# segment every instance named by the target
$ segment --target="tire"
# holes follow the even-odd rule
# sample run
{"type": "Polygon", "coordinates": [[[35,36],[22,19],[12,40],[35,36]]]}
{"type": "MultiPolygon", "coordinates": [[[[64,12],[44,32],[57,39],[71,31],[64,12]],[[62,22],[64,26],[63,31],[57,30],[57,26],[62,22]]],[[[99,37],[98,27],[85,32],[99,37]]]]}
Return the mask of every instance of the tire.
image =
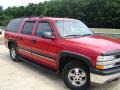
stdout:
{"type": "Polygon", "coordinates": [[[11,59],[15,62],[19,62],[22,61],[18,59],[19,54],[18,56],[18,50],[16,45],[11,45],[10,48],[10,55],[11,59]]]}
{"type": "Polygon", "coordinates": [[[75,90],[87,90],[89,88],[90,84],[90,76],[89,71],[86,67],[85,65],[84,67],[84,64],[77,62],[73,61],[69,63],[64,67],[62,74],[62,77],[64,81],[64,82],[70,89],[75,90]]]}

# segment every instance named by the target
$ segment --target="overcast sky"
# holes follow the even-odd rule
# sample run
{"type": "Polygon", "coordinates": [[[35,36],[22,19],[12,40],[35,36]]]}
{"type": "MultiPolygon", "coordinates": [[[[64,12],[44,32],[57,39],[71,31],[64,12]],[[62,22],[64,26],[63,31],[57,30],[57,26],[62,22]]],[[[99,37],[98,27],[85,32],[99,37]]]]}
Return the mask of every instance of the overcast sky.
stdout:
{"type": "Polygon", "coordinates": [[[4,7],[2,8],[5,9],[9,6],[11,7],[14,6],[25,6],[29,4],[27,3],[37,3],[45,1],[49,1],[47,0],[0,0],[0,6],[4,7]]]}

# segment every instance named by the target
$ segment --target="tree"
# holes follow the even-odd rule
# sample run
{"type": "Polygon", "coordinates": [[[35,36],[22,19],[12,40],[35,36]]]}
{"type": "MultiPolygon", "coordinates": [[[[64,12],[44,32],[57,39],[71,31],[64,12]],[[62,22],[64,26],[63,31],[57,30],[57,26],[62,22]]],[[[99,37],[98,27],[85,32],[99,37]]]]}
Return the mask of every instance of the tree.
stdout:
{"type": "Polygon", "coordinates": [[[13,18],[17,18],[25,16],[43,16],[58,17],[62,17],[75,18],[80,20],[87,24],[90,27],[98,27],[115,28],[120,28],[120,0],[49,0],[51,1],[47,1],[37,4],[35,4],[31,3],[26,6],[14,7],[9,7],[5,10],[2,9],[2,7],[0,7],[0,24],[5,25],[9,20],[13,18]]]}
{"type": "Polygon", "coordinates": [[[2,6],[0,6],[0,25],[2,25],[2,21],[3,11],[2,6]]]}

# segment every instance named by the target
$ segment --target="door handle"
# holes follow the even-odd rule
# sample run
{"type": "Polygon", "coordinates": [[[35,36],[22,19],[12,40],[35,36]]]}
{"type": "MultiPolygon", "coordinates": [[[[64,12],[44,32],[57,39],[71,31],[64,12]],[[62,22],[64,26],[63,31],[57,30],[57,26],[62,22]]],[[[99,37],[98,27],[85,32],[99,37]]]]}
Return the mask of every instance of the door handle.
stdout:
{"type": "Polygon", "coordinates": [[[36,43],[36,40],[32,40],[33,43],[36,43]]]}

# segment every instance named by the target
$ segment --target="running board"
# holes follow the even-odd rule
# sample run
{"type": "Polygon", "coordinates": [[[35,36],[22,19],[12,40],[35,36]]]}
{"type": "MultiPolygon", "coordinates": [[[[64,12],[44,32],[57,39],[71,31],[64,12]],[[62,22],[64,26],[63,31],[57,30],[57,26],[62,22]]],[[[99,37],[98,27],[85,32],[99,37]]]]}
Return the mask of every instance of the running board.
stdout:
{"type": "Polygon", "coordinates": [[[55,70],[54,70],[42,65],[31,60],[26,59],[22,57],[19,57],[17,58],[25,62],[26,63],[27,63],[39,69],[48,73],[54,74],[54,75],[59,73],[55,70]]]}

